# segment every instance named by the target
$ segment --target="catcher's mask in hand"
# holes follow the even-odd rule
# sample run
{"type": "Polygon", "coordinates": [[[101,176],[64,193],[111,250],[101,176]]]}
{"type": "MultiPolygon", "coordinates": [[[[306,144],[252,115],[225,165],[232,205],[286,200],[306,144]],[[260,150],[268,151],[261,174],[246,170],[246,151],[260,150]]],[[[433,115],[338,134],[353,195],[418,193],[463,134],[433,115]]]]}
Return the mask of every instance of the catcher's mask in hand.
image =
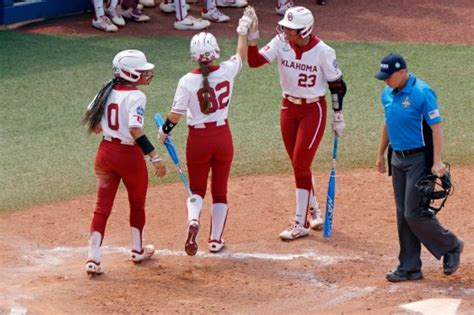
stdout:
{"type": "Polygon", "coordinates": [[[420,205],[420,209],[422,213],[427,215],[432,216],[436,215],[443,207],[447,199],[454,191],[454,187],[451,181],[451,176],[449,170],[449,164],[445,164],[447,165],[447,170],[445,174],[441,177],[436,176],[431,174],[425,176],[418,181],[415,185],[421,197],[420,205]]]}

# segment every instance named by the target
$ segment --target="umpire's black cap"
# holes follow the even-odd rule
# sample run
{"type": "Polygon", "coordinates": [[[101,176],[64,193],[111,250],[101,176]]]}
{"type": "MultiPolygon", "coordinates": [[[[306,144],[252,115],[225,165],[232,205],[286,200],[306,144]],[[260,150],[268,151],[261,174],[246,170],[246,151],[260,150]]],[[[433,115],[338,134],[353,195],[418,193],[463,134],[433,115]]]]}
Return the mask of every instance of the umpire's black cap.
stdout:
{"type": "Polygon", "coordinates": [[[404,59],[400,54],[394,53],[390,53],[381,60],[380,69],[379,71],[374,74],[374,77],[380,80],[384,80],[388,78],[394,73],[402,69],[406,69],[406,63],[404,59]]]}

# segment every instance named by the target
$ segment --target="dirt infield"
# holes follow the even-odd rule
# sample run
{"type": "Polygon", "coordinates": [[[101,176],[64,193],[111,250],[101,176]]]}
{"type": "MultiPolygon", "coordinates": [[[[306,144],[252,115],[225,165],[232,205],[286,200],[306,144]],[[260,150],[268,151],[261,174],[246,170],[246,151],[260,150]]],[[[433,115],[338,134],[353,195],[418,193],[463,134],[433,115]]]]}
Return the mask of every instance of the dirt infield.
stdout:
{"type": "MultiPolygon", "coordinates": [[[[384,273],[397,265],[398,245],[393,197],[389,178],[370,169],[339,171],[333,238],[327,242],[318,231],[291,243],[279,241],[278,234],[288,223],[294,208],[294,186],[292,174],[232,178],[229,187],[230,211],[225,232],[226,250],[213,256],[206,251],[210,206],[207,196],[201,220],[202,228],[199,238],[200,250],[195,258],[186,257],[183,249],[186,225],[185,194],[180,183],[151,187],[147,201],[148,214],[145,239],[156,246],[157,252],[153,259],[140,265],[131,262],[128,252],[131,240],[128,224],[128,203],[125,191],[119,191],[106,233],[103,260],[105,275],[93,280],[87,279],[84,269],[87,253],[87,237],[95,195],[0,215],[0,314],[110,314],[189,313],[286,314],[291,313],[330,314],[400,314],[413,312],[399,305],[430,299],[442,299],[441,305],[430,312],[438,314],[474,314],[474,225],[471,200],[474,196],[473,168],[451,167],[456,190],[439,216],[441,222],[466,241],[460,271],[449,277],[442,275],[442,263],[423,250],[423,272],[426,279],[410,283],[390,284],[384,278],[384,273]]],[[[328,7],[317,6],[310,0],[295,1],[314,10],[317,21],[316,32],[322,39],[451,43],[474,43],[473,27],[474,6],[470,0],[438,1],[371,1],[330,0],[328,7]]],[[[28,25],[19,30],[35,33],[94,34],[101,36],[141,35],[146,36],[191,36],[192,32],[179,32],[172,29],[173,15],[164,15],[157,9],[146,10],[153,20],[146,24],[131,24],[112,35],[96,31],[90,25],[90,14],[28,25]]],[[[278,16],[273,11],[273,0],[253,1],[261,17],[264,37],[272,37],[278,16]]],[[[222,25],[213,24],[210,30],[219,36],[234,36],[235,22],[242,10],[226,9],[233,21],[222,25]]],[[[316,170],[316,194],[323,202],[329,170],[316,170]]],[[[198,6],[192,6],[192,14],[198,14],[198,6]]]]}
{"type": "MultiPolygon", "coordinates": [[[[86,277],[84,269],[88,228],[95,197],[91,196],[0,216],[0,266],[0,313],[10,308],[27,309],[33,314],[164,313],[263,313],[272,314],[295,313],[401,313],[398,305],[430,298],[461,299],[459,314],[470,314],[474,308],[474,245],[472,205],[465,201],[473,199],[472,169],[452,168],[457,190],[439,216],[442,222],[464,238],[466,245],[460,270],[451,277],[442,276],[442,264],[424,251],[423,256],[425,280],[410,283],[391,284],[384,280],[384,273],[396,265],[398,248],[390,179],[371,170],[357,170],[339,173],[333,238],[327,242],[319,232],[291,243],[278,241],[278,234],[293,214],[294,192],[292,174],[282,175],[233,178],[229,186],[231,206],[225,234],[228,247],[219,255],[208,254],[206,244],[209,227],[209,202],[207,197],[202,218],[202,231],[199,237],[200,251],[195,258],[186,257],[183,250],[186,231],[185,195],[181,183],[154,187],[149,191],[146,239],[157,247],[158,253],[153,259],[141,265],[133,265],[128,254],[130,235],[127,219],[128,205],[125,191],[119,193],[105,237],[103,263],[106,273],[98,279],[90,280],[86,277]]],[[[328,173],[317,173],[317,196],[324,196],[328,173]]]]}

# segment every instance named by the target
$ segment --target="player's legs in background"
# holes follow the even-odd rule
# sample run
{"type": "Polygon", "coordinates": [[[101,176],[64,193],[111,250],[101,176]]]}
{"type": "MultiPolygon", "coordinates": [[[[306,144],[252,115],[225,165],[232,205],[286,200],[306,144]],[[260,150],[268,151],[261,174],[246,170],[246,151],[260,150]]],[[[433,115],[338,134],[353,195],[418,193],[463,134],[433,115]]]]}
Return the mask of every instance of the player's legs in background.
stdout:
{"type": "Polygon", "coordinates": [[[115,32],[118,30],[117,26],[112,23],[109,18],[105,15],[104,4],[104,0],[93,0],[94,9],[95,17],[92,21],[92,25],[93,27],[103,31],[110,32],[115,32]]]}
{"type": "Polygon", "coordinates": [[[174,0],[175,7],[176,13],[176,20],[174,23],[174,28],[178,30],[201,30],[209,27],[211,23],[209,21],[196,18],[188,14],[189,5],[188,7],[185,0],[174,0]]]}
{"type": "Polygon", "coordinates": [[[216,0],[217,2],[217,6],[220,7],[228,7],[239,8],[247,6],[248,4],[247,0],[216,0]]]}
{"type": "Polygon", "coordinates": [[[139,3],[139,0],[120,0],[122,1],[121,6],[122,9],[121,14],[124,18],[129,19],[136,22],[146,22],[150,20],[150,17],[144,14],[140,8],[138,7],[139,3]]]}
{"type": "Polygon", "coordinates": [[[230,20],[230,17],[224,14],[219,10],[217,9],[216,0],[205,0],[206,2],[206,6],[202,10],[202,18],[208,20],[212,22],[218,22],[216,23],[226,22],[230,20]]]}
{"type": "Polygon", "coordinates": [[[125,26],[125,21],[121,14],[121,1],[117,0],[107,0],[106,3],[105,11],[107,15],[115,25],[120,26],[125,26]]]}

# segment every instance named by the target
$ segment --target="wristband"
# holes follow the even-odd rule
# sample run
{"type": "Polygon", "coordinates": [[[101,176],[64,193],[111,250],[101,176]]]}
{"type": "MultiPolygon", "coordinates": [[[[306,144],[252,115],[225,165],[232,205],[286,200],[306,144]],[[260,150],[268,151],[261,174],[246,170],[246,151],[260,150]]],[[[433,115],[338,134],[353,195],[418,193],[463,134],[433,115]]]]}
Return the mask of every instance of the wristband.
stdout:
{"type": "Polygon", "coordinates": [[[158,155],[155,156],[150,158],[150,162],[153,163],[162,161],[162,159],[158,157],[158,155]]]}
{"type": "Polygon", "coordinates": [[[258,35],[260,35],[258,30],[254,32],[249,32],[248,35],[248,40],[255,40],[259,39],[260,36],[258,35]]]}
{"type": "Polygon", "coordinates": [[[172,130],[177,124],[178,123],[173,123],[167,118],[165,122],[162,127],[163,133],[168,134],[172,131],[172,130]]]}
{"type": "Polygon", "coordinates": [[[137,143],[141,149],[145,156],[146,155],[147,155],[155,149],[149,140],[146,135],[143,135],[136,139],[135,138],[135,143],[137,143]]]}

